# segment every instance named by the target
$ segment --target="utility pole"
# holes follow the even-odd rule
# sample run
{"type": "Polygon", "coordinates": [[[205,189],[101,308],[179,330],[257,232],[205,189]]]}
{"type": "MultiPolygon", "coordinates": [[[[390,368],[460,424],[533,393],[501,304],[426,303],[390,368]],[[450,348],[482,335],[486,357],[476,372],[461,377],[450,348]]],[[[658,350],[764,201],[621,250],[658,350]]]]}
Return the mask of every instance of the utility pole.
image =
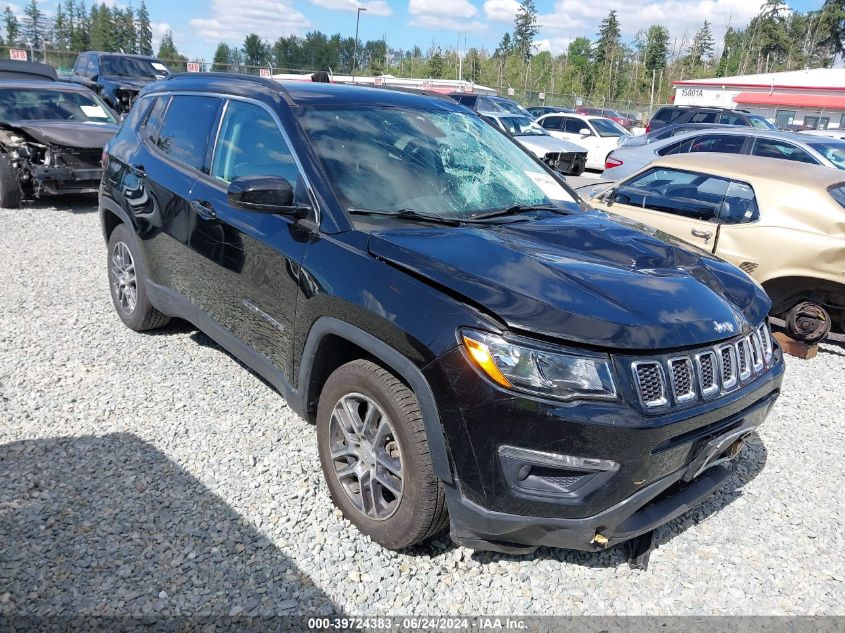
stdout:
{"type": "Polygon", "coordinates": [[[355,39],[354,44],[353,61],[352,80],[352,84],[355,85],[355,75],[357,68],[357,60],[358,38],[359,31],[360,13],[368,9],[361,7],[357,8],[356,20],[355,39]]]}
{"type": "Polygon", "coordinates": [[[651,87],[650,108],[649,113],[650,117],[654,110],[655,85],[656,77],[656,69],[653,69],[651,87]]]}

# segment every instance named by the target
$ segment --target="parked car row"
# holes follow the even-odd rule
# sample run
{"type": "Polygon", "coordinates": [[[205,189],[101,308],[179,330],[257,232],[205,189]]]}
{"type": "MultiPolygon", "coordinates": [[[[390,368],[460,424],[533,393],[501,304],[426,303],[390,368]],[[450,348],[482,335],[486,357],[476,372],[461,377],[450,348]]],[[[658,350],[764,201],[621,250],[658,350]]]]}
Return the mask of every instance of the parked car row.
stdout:
{"type": "Polygon", "coordinates": [[[45,64],[17,61],[0,61],[0,207],[18,207],[22,200],[67,193],[96,193],[102,174],[101,159],[103,146],[116,133],[121,116],[129,111],[132,102],[142,86],[169,74],[168,68],[156,59],[141,56],[109,53],[87,52],[79,55],[69,82],[60,82],[54,68],[45,64]]]}

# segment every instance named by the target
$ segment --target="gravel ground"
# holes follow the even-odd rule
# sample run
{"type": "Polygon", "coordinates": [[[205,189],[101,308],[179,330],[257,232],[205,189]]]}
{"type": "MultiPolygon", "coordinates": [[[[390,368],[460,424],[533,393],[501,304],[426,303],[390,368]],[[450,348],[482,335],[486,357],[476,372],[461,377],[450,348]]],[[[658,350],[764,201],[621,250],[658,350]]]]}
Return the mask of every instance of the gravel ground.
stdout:
{"type": "Polygon", "coordinates": [[[111,308],[105,272],[105,252],[93,201],[73,200],[56,209],[40,203],[21,210],[0,210],[0,613],[63,614],[256,614],[328,612],[398,614],[476,613],[531,614],[845,614],[843,403],[844,347],[826,346],[813,361],[789,360],[785,391],[775,411],[745,453],[738,474],[707,503],[657,531],[659,544],[647,572],[629,570],[618,547],[597,555],[545,549],[530,556],[504,556],[455,548],[444,535],[409,553],[389,553],[364,538],[333,509],[320,473],[313,427],[291,413],[280,396],[192,327],[177,323],[156,334],[138,335],[123,327],[111,308]]]}

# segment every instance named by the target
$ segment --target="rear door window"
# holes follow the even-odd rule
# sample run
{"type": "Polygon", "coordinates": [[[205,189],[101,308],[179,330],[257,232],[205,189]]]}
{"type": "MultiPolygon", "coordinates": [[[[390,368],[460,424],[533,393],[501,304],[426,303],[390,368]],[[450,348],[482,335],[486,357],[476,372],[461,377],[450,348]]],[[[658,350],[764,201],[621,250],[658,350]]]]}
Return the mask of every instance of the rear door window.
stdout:
{"type": "Polygon", "coordinates": [[[564,131],[567,133],[574,134],[578,135],[582,129],[589,129],[588,124],[584,121],[578,119],[567,117],[564,123],[564,131]]]}
{"type": "Polygon", "coordinates": [[[680,117],[684,110],[677,108],[666,107],[668,108],[662,108],[653,116],[652,121],[655,121],[663,123],[669,123],[680,117]]]}
{"type": "Polygon", "coordinates": [[[734,125],[741,126],[746,125],[745,120],[740,116],[734,113],[722,113],[719,119],[719,123],[723,125],[734,125]]]}
{"type": "Polygon", "coordinates": [[[689,122],[694,123],[716,123],[718,118],[718,112],[712,111],[700,111],[694,113],[691,118],[689,122]]]}
{"type": "Polygon", "coordinates": [[[724,200],[719,210],[719,222],[726,224],[736,224],[754,222],[759,219],[759,210],[752,187],[746,183],[732,180],[724,196],[724,200]]]}
{"type": "Polygon", "coordinates": [[[541,126],[545,129],[550,130],[561,130],[561,128],[563,121],[562,117],[552,116],[544,119],[540,122],[541,126]]]}
{"type": "Polygon", "coordinates": [[[713,134],[707,134],[699,137],[689,145],[688,153],[706,152],[740,154],[747,137],[741,135],[713,134]]]}
{"type": "Polygon", "coordinates": [[[819,164],[816,160],[805,151],[797,146],[787,142],[777,139],[762,139],[757,139],[752,154],[757,156],[781,159],[812,164],[819,164]]]}
{"type": "Polygon", "coordinates": [[[90,56],[85,74],[89,77],[93,77],[98,74],[97,61],[96,56],[90,56]]]}
{"type": "Polygon", "coordinates": [[[155,143],[157,135],[168,101],[168,97],[161,96],[156,98],[144,123],[142,132],[143,137],[155,143]]]}
{"type": "Polygon", "coordinates": [[[221,101],[215,97],[177,95],[172,98],[155,143],[159,151],[182,164],[204,172],[206,165],[206,157],[213,128],[216,121],[221,101]]]}
{"type": "Polygon", "coordinates": [[[78,75],[85,75],[87,70],[89,55],[81,55],[78,59],[74,67],[74,72],[78,75]]]}

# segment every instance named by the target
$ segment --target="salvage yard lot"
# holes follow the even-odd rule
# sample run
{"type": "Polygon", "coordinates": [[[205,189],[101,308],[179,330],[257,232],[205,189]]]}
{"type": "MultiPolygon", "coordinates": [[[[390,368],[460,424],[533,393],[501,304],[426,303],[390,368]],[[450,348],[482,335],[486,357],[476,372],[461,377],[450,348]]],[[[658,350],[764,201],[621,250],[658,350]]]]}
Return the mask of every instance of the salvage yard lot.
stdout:
{"type": "Polygon", "coordinates": [[[745,450],[737,474],[706,503],[659,530],[648,572],[628,570],[623,549],[615,548],[597,555],[542,548],[529,557],[479,553],[453,546],[445,534],[407,553],[391,553],[365,539],[333,509],[320,471],[313,427],[292,413],[274,390],[192,327],[179,321],[154,334],[134,334],[120,323],[109,300],[103,244],[94,200],[81,198],[58,204],[34,203],[21,210],[0,209],[0,544],[0,613],[67,614],[253,614],[337,612],[348,614],[845,614],[845,497],[841,488],[845,475],[845,348],[829,344],[810,362],[789,358],[784,393],[771,416],[745,450]]]}

